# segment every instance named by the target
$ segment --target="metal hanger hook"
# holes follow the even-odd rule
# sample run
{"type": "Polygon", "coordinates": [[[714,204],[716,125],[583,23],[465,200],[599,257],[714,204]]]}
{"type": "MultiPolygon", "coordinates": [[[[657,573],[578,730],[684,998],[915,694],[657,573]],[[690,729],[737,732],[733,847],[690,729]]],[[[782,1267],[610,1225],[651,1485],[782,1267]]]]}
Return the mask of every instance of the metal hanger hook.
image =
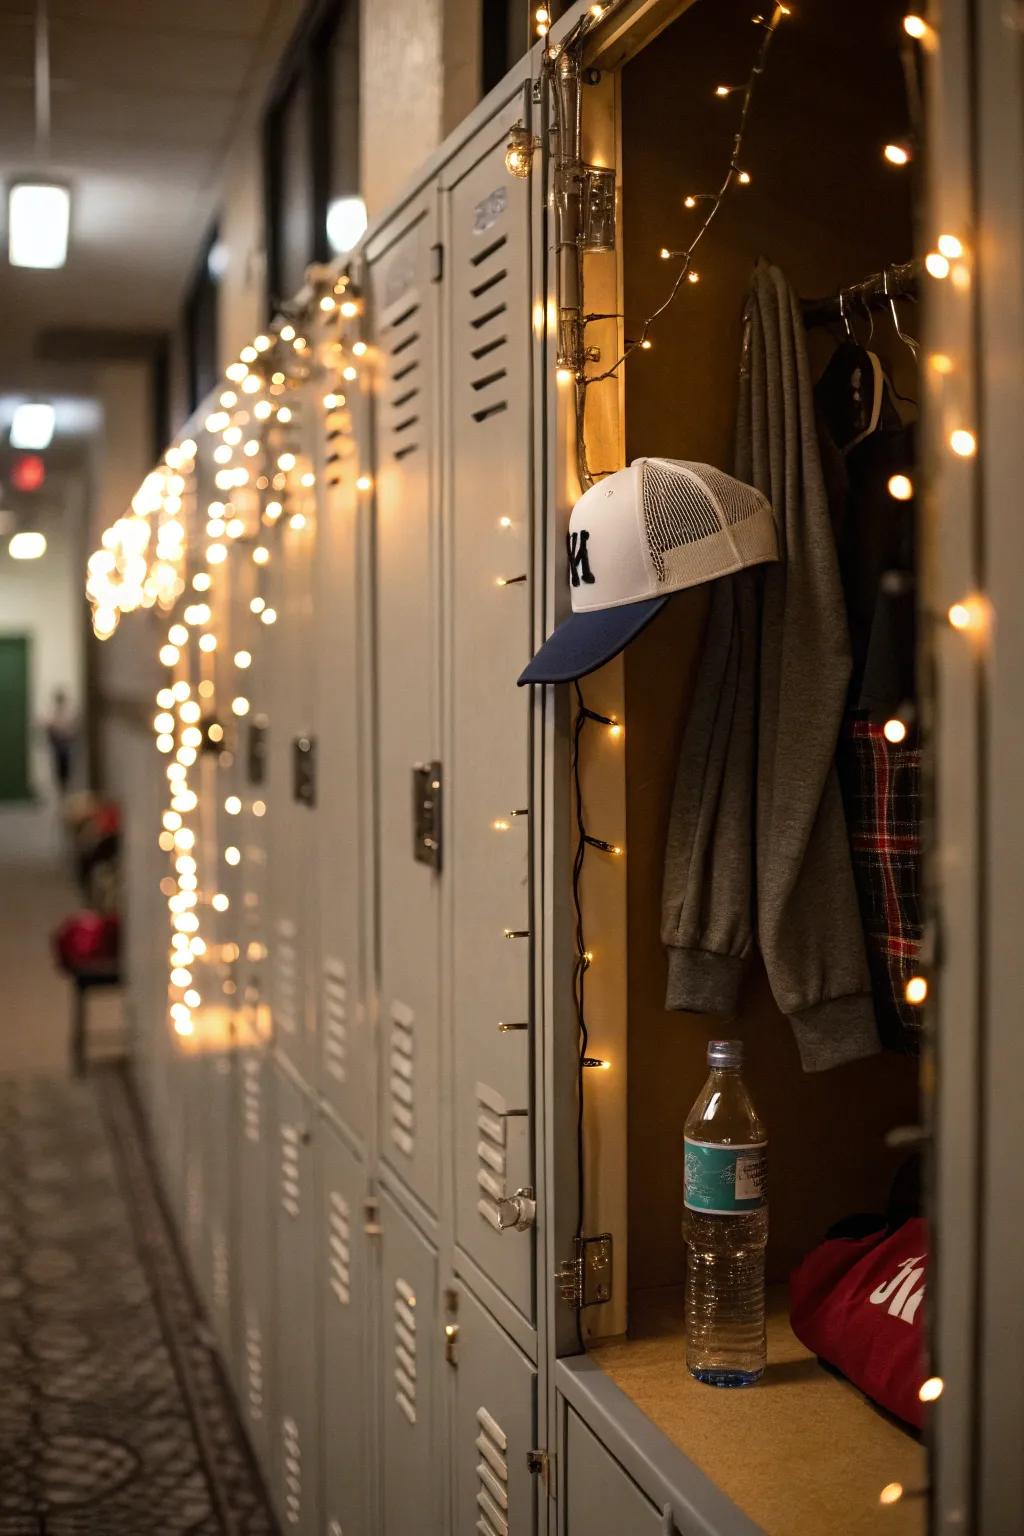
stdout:
{"type": "Polygon", "coordinates": [[[883,271],[883,293],[888,300],[896,335],[908,348],[916,360],[918,356],[920,345],[916,339],[904,332],[901,326],[894,296],[889,292],[888,281],[890,273],[890,269],[886,267],[883,271]]]}

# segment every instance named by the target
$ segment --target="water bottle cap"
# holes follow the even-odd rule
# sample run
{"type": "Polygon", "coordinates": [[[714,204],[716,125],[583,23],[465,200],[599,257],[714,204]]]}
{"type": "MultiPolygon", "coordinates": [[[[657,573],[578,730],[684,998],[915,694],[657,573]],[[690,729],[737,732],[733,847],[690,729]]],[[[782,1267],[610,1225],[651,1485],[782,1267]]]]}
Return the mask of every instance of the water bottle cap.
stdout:
{"type": "Polygon", "coordinates": [[[708,1043],[707,1054],[707,1063],[713,1068],[730,1068],[739,1069],[743,1062],[743,1042],[739,1040],[713,1040],[708,1043]]]}

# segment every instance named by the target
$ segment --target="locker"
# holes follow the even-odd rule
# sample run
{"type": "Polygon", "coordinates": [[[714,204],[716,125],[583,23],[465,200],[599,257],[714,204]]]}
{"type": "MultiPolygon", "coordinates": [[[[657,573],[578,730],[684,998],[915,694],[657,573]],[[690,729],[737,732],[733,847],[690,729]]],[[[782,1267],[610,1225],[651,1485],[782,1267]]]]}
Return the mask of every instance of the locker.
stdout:
{"type": "Polygon", "coordinates": [[[454,1035],[455,1238],[528,1318],[533,1317],[533,1235],[499,1228],[499,1202],[518,1188],[535,1186],[531,1158],[530,772],[529,700],[515,679],[531,655],[531,315],[529,182],[510,178],[504,166],[505,139],[515,104],[506,108],[456,164],[446,202],[450,258],[446,273],[450,390],[448,506],[450,525],[448,573],[450,836],[451,1011],[454,1035]]]}
{"type": "Polygon", "coordinates": [[[369,1536],[369,1467],[374,1445],[368,1368],[371,1360],[368,1321],[370,1294],[365,1227],[366,1172],[347,1146],[324,1121],[321,1130],[320,1282],[322,1314],[324,1514],[322,1527],[327,1536],[369,1536]]]}
{"type": "Polygon", "coordinates": [[[381,1247],[380,1298],[381,1467],[383,1487],[382,1536],[435,1536],[442,1528],[443,1437],[438,1387],[439,1341],[437,1256],[435,1250],[412,1226],[398,1206],[384,1193],[380,1202],[381,1247]]]}
{"type": "Polygon", "coordinates": [[[238,1196],[238,1143],[236,1129],[237,1058],[231,1050],[212,1053],[207,1059],[209,1130],[207,1149],[207,1277],[205,1295],[210,1318],[223,1359],[230,1366],[236,1355],[238,1236],[239,1211],[238,1196]]]}
{"type": "Polygon", "coordinates": [[[239,1111],[237,1124],[239,1140],[239,1345],[236,1395],[250,1437],[265,1468],[273,1463],[273,1394],[275,1297],[273,1202],[275,1198],[276,1148],[272,1141],[275,1125],[273,1098],[274,1075],[267,1051],[250,1045],[242,1048],[239,1059],[239,1111]]]}
{"type": "Polygon", "coordinates": [[[361,769],[364,733],[362,637],[368,633],[368,602],[362,575],[366,534],[365,500],[356,489],[353,462],[350,456],[334,474],[325,473],[327,456],[344,451],[339,411],[328,415],[319,434],[322,510],[318,525],[315,576],[316,693],[317,775],[321,789],[314,812],[317,846],[326,853],[317,859],[319,936],[320,1086],[324,1096],[363,1145],[369,1134],[369,1097],[373,1084],[361,967],[363,915],[368,905],[364,898],[366,815],[363,809],[361,769]]]}
{"type": "Polygon", "coordinates": [[[272,529],[264,530],[271,557],[267,570],[268,603],[260,617],[262,633],[258,661],[268,679],[268,865],[270,982],[275,1044],[306,1084],[313,1085],[316,1075],[316,1006],[313,988],[315,893],[310,877],[314,843],[311,805],[300,796],[298,767],[302,750],[315,752],[313,724],[312,578],[315,519],[314,500],[297,481],[309,459],[304,451],[310,427],[302,403],[294,404],[288,435],[279,439],[298,460],[283,497],[284,513],[272,529]],[[264,623],[268,611],[277,615],[274,624],[264,623]]]}
{"type": "Polygon", "coordinates": [[[453,1463],[456,1507],[451,1527],[456,1536],[525,1536],[537,1530],[536,1481],[527,1464],[527,1453],[536,1446],[536,1369],[464,1286],[457,1285],[457,1326],[453,1463]]]}
{"type": "Polygon", "coordinates": [[[565,1522],[561,1536],[589,1536],[595,1532],[622,1533],[631,1536],[663,1536],[666,1528],[662,1515],[573,1410],[567,1409],[564,1454],[565,1522]]]}
{"type": "MultiPolygon", "coordinates": [[[[435,291],[431,284],[431,248],[435,241],[432,196],[424,193],[368,255],[374,338],[378,361],[375,531],[379,929],[380,971],[380,1064],[381,1156],[434,1213],[439,1205],[439,1158],[440,1030],[439,971],[440,877],[423,834],[414,848],[413,816],[414,770],[439,759],[438,687],[439,551],[435,425],[437,334],[435,291]]],[[[416,794],[445,792],[429,789],[442,780],[428,770],[416,794]]]]}
{"type": "Polygon", "coordinates": [[[316,1324],[318,1204],[316,1162],[319,1149],[314,1107],[281,1067],[277,1067],[274,1091],[277,1107],[273,1178],[275,1195],[274,1245],[276,1293],[275,1342],[275,1495],[281,1526],[305,1536],[319,1536],[320,1343],[316,1324]]]}

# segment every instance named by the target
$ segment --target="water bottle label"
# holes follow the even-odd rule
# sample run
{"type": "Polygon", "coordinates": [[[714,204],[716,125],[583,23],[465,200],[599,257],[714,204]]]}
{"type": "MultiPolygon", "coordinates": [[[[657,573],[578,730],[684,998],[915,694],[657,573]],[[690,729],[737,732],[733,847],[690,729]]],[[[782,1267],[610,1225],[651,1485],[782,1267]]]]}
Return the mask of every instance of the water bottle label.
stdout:
{"type": "Polygon", "coordinates": [[[698,1142],[686,1137],[685,1142],[684,1182],[686,1207],[696,1211],[724,1215],[741,1214],[761,1208],[766,1202],[767,1143],[722,1146],[698,1142]]]}

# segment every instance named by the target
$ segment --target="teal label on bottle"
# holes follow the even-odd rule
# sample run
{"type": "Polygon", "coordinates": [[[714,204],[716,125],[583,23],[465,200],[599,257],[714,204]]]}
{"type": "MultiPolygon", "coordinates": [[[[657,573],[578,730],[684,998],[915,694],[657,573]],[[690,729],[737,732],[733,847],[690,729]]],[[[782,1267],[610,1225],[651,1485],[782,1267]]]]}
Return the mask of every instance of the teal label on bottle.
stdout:
{"type": "Polygon", "coordinates": [[[732,1215],[757,1210],[766,1203],[767,1143],[732,1145],[707,1144],[685,1137],[685,1206],[693,1210],[714,1214],[732,1215]]]}

